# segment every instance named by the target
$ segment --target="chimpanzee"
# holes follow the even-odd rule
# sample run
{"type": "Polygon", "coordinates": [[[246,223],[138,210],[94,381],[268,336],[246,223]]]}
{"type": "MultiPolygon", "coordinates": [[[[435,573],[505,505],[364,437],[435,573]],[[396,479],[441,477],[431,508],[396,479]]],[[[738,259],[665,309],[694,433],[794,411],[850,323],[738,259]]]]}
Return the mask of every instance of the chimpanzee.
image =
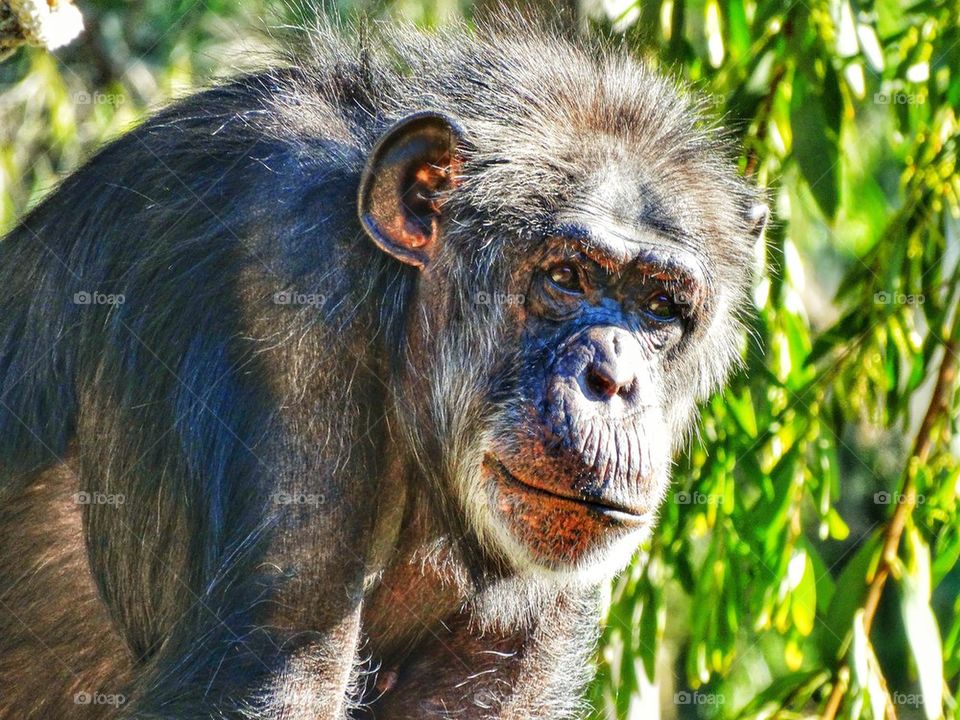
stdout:
{"type": "Polygon", "coordinates": [[[602,583],[625,565],[650,529],[667,487],[671,456],[691,428],[697,402],[721,384],[738,356],[753,248],[767,216],[758,192],[736,174],[724,138],[671,83],[609,44],[599,46],[517,20],[431,32],[379,26],[356,33],[325,26],[275,68],[243,77],[174,104],[96,154],[11,231],[0,252],[0,718],[545,718],[577,716],[596,641],[602,583]]]}

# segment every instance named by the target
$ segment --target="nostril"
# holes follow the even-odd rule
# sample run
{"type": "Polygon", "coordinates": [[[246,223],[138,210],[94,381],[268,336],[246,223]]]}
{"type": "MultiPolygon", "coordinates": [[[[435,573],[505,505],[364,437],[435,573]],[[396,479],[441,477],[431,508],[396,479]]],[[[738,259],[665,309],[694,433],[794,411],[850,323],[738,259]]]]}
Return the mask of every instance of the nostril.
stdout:
{"type": "Polygon", "coordinates": [[[610,398],[617,394],[620,389],[614,380],[592,365],[587,371],[585,379],[587,387],[593,394],[602,398],[610,398]]]}

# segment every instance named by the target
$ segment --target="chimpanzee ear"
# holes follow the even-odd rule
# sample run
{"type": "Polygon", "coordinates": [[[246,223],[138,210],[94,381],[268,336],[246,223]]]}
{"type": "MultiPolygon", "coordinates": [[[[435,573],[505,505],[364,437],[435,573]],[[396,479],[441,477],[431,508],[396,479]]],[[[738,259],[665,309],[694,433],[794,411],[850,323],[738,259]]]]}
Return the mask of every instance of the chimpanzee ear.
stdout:
{"type": "Polygon", "coordinates": [[[440,221],[440,193],[455,186],[460,164],[459,148],[462,141],[461,133],[453,121],[442,114],[427,111],[405,117],[384,133],[370,154],[361,178],[358,202],[360,219],[366,231],[381,249],[400,261],[421,268],[425,268],[436,251],[440,221]]]}

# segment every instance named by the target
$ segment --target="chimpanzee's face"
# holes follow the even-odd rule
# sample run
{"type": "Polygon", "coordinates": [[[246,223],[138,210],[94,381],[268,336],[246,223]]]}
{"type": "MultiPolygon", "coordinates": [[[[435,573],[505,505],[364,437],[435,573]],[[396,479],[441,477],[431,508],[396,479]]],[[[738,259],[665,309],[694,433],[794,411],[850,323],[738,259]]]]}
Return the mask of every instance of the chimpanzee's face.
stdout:
{"type": "Polygon", "coordinates": [[[425,320],[419,344],[433,381],[426,402],[453,494],[480,541],[523,571],[598,576],[622,568],[652,525],[667,488],[672,454],[691,426],[696,403],[723,379],[735,357],[738,328],[735,314],[744,292],[752,223],[762,224],[762,212],[748,220],[747,208],[711,210],[711,202],[733,206],[743,198],[716,200],[719,190],[691,172],[670,179],[671,193],[655,192],[641,155],[618,148],[596,151],[580,176],[564,173],[564,187],[553,190],[548,228],[522,228],[522,217],[501,225],[521,229],[478,251],[466,214],[454,199],[445,207],[436,194],[454,188],[456,135],[449,124],[433,116],[397,130],[403,142],[382,149],[378,175],[368,170],[368,190],[361,189],[361,216],[375,241],[394,256],[422,268],[419,313],[425,320]],[[427,162],[408,164],[425,145],[434,147],[427,162]],[[467,298],[483,295],[482,307],[464,307],[467,298]]]}
{"type": "Polygon", "coordinates": [[[522,293],[506,293],[505,298],[522,297],[511,321],[522,325],[515,397],[507,401],[482,465],[490,506],[490,524],[512,555],[538,566],[560,570],[609,563],[622,564],[651,526],[667,487],[673,445],[689,418],[695,396],[691,391],[676,393],[671,375],[685,367],[680,356],[691,351],[690,338],[711,308],[703,297],[705,274],[701,257],[646,228],[618,226],[597,218],[565,222],[540,245],[518,279],[524,286],[522,293]]]}

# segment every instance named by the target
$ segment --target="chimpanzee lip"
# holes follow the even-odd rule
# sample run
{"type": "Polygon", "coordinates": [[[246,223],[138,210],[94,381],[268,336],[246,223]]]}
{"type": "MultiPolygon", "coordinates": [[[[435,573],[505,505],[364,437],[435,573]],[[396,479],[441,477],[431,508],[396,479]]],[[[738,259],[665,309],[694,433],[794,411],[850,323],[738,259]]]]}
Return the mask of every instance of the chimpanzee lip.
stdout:
{"type": "Polygon", "coordinates": [[[649,520],[649,513],[628,509],[618,504],[605,501],[589,500],[578,496],[561,494],[526,482],[510,472],[499,458],[488,456],[488,465],[506,482],[519,487],[525,491],[540,495],[551,499],[579,506],[600,515],[607,520],[620,525],[645,525],[649,520]]]}

